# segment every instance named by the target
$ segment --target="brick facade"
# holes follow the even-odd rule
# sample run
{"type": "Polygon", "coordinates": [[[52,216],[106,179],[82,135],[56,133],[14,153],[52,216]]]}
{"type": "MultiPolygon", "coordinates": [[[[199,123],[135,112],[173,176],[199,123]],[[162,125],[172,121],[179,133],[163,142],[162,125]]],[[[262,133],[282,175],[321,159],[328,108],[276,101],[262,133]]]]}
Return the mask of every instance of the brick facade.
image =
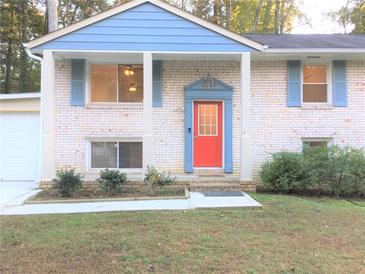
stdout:
{"type": "MultiPolygon", "coordinates": [[[[251,131],[253,147],[253,157],[254,181],[258,180],[259,167],[272,153],[284,150],[302,150],[302,137],[332,137],[334,144],[365,147],[365,61],[348,61],[348,107],[340,108],[325,107],[301,108],[288,108],[286,100],[286,80],[287,76],[286,61],[252,61],[251,81],[251,131]]],[[[209,74],[234,88],[233,95],[233,176],[239,176],[240,142],[240,63],[233,61],[163,61],[163,107],[153,108],[153,164],[162,171],[170,171],[175,174],[184,174],[184,86],[209,74]]],[[[85,107],[72,107],[69,102],[70,90],[70,60],[57,60],[55,80],[55,126],[56,170],[70,165],[83,173],[87,172],[87,140],[91,138],[118,138],[143,137],[143,103],[103,104],[89,104],[85,107]]],[[[96,174],[88,173],[91,178],[96,174]]]]}
{"type": "Polygon", "coordinates": [[[328,137],[333,138],[333,144],[344,146],[350,145],[356,147],[365,148],[365,61],[347,61],[347,67],[348,89],[348,106],[332,108],[330,105],[322,107],[314,106],[315,107],[287,108],[287,72],[286,61],[254,61],[252,64],[252,78],[251,82],[252,92],[251,99],[252,111],[251,120],[253,147],[253,163],[254,175],[253,180],[258,182],[259,178],[258,174],[261,165],[264,161],[270,158],[272,153],[278,152],[283,150],[302,151],[302,138],[309,137],[328,137]]]}

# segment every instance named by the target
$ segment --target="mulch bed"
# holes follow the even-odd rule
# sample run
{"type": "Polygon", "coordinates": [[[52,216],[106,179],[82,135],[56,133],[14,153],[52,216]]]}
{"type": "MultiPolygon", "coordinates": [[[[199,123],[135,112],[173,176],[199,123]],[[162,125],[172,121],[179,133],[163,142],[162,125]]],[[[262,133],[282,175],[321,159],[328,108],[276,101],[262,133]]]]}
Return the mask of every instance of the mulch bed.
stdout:
{"type": "Polygon", "coordinates": [[[100,189],[96,188],[86,189],[88,188],[81,189],[77,192],[71,197],[63,197],[58,193],[56,189],[46,189],[42,191],[35,196],[30,199],[30,201],[36,201],[59,200],[69,200],[92,199],[102,199],[129,198],[152,197],[177,197],[185,196],[185,188],[162,188],[152,189],[149,187],[140,187],[136,188],[130,187],[126,187],[117,193],[110,195],[106,193],[100,189]]]}

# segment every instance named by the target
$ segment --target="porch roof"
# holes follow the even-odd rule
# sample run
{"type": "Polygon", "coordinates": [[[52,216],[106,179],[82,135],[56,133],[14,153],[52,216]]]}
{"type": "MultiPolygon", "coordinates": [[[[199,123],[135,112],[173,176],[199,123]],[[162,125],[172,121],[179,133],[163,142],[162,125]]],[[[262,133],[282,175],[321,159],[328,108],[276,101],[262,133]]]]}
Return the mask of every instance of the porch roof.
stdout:
{"type": "Polygon", "coordinates": [[[70,51],[98,51],[139,52],[143,51],[162,52],[196,52],[200,53],[239,52],[262,51],[263,45],[248,38],[243,37],[181,10],[160,0],[134,0],[126,4],[121,5],[59,30],[53,32],[29,42],[28,46],[34,54],[42,54],[43,50],[70,51]]]}

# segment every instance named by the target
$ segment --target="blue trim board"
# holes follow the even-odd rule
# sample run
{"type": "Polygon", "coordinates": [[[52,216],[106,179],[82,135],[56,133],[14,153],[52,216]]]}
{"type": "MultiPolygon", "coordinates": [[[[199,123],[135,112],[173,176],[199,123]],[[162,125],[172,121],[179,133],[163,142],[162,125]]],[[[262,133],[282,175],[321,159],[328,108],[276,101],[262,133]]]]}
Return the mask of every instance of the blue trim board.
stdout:
{"type": "Polygon", "coordinates": [[[224,158],[224,173],[233,173],[232,154],[232,143],[233,139],[232,134],[232,96],[233,88],[230,86],[212,77],[208,77],[197,81],[185,87],[185,108],[184,115],[185,149],[184,153],[185,157],[185,172],[189,173],[193,172],[193,119],[193,100],[223,100],[224,104],[224,158]],[[210,86],[208,81],[213,81],[215,84],[210,86]]]}

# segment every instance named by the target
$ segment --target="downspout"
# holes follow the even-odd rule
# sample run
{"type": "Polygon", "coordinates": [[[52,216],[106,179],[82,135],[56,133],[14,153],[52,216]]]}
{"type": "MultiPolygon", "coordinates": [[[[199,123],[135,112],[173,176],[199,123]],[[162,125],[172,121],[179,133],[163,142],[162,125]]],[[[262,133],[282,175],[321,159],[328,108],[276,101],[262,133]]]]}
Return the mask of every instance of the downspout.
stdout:
{"type": "Polygon", "coordinates": [[[23,46],[28,56],[33,59],[37,60],[41,62],[42,60],[42,58],[38,56],[33,54],[28,46],[28,44],[27,43],[23,43],[23,46]]]}
{"type": "MultiPolygon", "coordinates": [[[[43,95],[40,89],[40,133],[39,131],[40,136],[39,141],[40,139],[39,154],[39,160],[38,177],[37,181],[39,185],[37,186],[40,186],[41,178],[41,172],[42,158],[41,160],[42,154],[42,136],[43,120],[42,116],[43,110],[42,112],[43,99],[43,95]]],[[[27,43],[23,43],[23,48],[24,46],[25,51],[30,58],[40,61],[42,65],[42,58],[38,56],[33,54],[28,46],[28,44],[27,43]]]]}

